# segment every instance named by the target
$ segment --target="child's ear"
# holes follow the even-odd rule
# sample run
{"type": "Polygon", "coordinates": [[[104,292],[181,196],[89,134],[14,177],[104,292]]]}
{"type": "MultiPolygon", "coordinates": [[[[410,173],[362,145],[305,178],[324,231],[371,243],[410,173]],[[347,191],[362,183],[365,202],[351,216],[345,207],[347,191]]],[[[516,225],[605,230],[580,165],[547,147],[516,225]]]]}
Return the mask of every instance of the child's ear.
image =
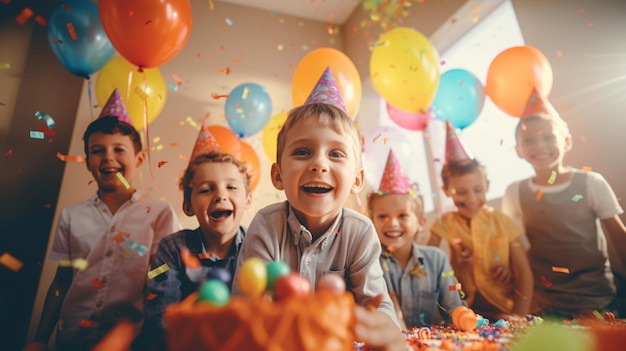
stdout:
{"type": "Polygon", "coordinates": [[[272,183],[277,190],[284,190],[284,185],[282,180],[282,176],[278,165],[276,164],[278,163],[273,163],[271,167],[271,179],[272,183]]]}
{"type": "Polygon", "coordinates": [[[146,155],[144,151],[142,149],[136,156],[136,168],[139,168],[143,163],[145,159],[146,155]]]}
{"type": "Polygon", "coordinates": [[[364,169],[360,168],[357,173],[355,179],[355,180],[351,188],[351,193],[356,194],[363,188],[364,184],[364,169]]]}
{"type": "Polygon", "coordinates": [[[194,212],[192,207],[190,203],[189,203],[185,200],[183,200],[182,208],[184,213],[188,216],[190,217],[194,216],[194,212]]]}

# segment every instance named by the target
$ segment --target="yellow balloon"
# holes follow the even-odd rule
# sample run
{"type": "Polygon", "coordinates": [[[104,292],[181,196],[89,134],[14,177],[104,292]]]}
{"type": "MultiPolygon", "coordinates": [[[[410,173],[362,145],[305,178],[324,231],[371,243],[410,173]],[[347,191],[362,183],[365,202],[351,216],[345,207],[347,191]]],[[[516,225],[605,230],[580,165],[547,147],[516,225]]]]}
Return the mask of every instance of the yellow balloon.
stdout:
{"type": "Polygon", "coordinates": [[[240,292],[246,296],[253,298],[261,295],[265,291],[267,284],[267,271],[265,263],[259,257],[251,257],[243,261],[242,265],[238,268],[237,281],[240,292]]]}
{"type": "Polygon", "coordinates": [[[99,72],[96,81],[96,95],[99,105],[103,106],[106,102],[114,89],[117,88],[127,109],[130,118],[132,123],[137,130],[144,128],[144,111],[147,111],[147,125],[155,120],[162,110],[166,100],[166,84],[158,68],[149,68],[139,72],[137,67],[129,62],[121,56],[117,56],[110,60],[99,72]],[[129,85],[129,76],[131,77],[129,85]]]}
{"type": "Polygon", "coordinates": [[[370,75],[375,89],[389,104],[399,109],[409,112],[426,111],[434,98],[439,82],[440,73],[439,68],[439,58],[436,50],[426,37],[419,32],[409,28],[399,27],[382,34],[373,49],[370,60],[370,75]]]}
{"type": "Polygon", "coordinates": [[[262,137],[262,142],[265,152],[267,156],[272,162],[276,162],[277,142],[277,138],[278,134],[281,129],[287,118],[287,112],[281,112],[271,117],[266,125],[263,130],[262,137]]]}

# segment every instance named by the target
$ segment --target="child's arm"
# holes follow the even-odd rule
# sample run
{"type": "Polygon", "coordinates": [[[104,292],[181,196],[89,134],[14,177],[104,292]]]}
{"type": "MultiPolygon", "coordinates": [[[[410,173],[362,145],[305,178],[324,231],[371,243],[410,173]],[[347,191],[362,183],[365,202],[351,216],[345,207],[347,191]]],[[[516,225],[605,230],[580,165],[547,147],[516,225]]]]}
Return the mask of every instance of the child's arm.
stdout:
{"type": "Polygon", "coordinates": [[[51,335],[58,321],[62,304],[70,285],[72,281],[73,273],[72,267],[58,267],[54,278],[48,290],[38,328],[33,342],[25,346],[24,350],[46,350],[51,335]]]}
{"type": "Polygon", "coordinates": [[[514,302],[513,313],[515,315],[525,317],[529,312],[532,298],[533,288],[533,276],[525,250],[523,249],[521,241],[518,238],[509,243],[510,251],[510,263],[513,273],[514,302]]]}
{"type": "Polygon", "coordinates": [[[601,220],[604,230],[609,241],[610,245],[612,245],[618,255],[618,257],[622,258],[622,264],[626,264],[623,259],[626,259],[626,228],[619,217],[616,215],[607,219],[603,219],[601,220]]]}
{"type": "Polygon", "coordinates": [[[356,339],[364,343],[368,350],[377,351],[404,351],[408,349],[405,339],[403,335],[391,318],[381,311],[377,310],[375,306],[370,306],[364,307],[360,306],[356,306],[355,317],[356,315],[355,335],[356,339]]]}

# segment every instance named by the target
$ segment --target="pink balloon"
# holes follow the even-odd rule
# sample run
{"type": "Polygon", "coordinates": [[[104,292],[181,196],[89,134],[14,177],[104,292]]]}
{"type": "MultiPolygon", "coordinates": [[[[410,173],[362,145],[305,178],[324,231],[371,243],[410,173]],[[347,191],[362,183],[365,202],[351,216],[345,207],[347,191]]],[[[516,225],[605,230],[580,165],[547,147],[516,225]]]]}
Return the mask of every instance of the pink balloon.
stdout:
{"type": "Polygon", "coordinates": [[[408,112],[400,109],[393,106],[388,103],[386,103],[387,112],[392,120],[399,126],[405,129],[416,131],[420,131],[424,130],[427,126],[430,120],[433,116],[432,111],[429,107],[424,113],[420,112],[408,112]]]}

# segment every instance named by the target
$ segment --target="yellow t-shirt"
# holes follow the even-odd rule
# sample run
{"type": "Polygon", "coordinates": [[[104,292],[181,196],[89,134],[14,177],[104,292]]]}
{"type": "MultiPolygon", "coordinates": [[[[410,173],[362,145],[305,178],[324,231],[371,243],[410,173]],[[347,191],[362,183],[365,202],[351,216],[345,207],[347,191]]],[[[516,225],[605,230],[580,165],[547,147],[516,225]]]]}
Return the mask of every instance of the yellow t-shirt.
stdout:
{"type": "Polygon", "coordinates": [[[448,241],[450,247],[451,257],[450,261],[456,276],[462,284],[463,291],[467,294],[466,300],[470,308],[474,300],[477,290],[488,301],[503,312],[508,313],[512,312],[514,291],[512,283],[500,284],[493,279],[492,270],[498,266],[504,266],[510,269],[509,243],[521,236],[521,231],[510,218],[486,205],[479,214],[472,218],[470,227],[465,220],[456,212],[449,212],[440,217],[430,228],[431,232],[448,241]],[[460,263],[461,243],[473,252],[471,267],[460,263]]]}

